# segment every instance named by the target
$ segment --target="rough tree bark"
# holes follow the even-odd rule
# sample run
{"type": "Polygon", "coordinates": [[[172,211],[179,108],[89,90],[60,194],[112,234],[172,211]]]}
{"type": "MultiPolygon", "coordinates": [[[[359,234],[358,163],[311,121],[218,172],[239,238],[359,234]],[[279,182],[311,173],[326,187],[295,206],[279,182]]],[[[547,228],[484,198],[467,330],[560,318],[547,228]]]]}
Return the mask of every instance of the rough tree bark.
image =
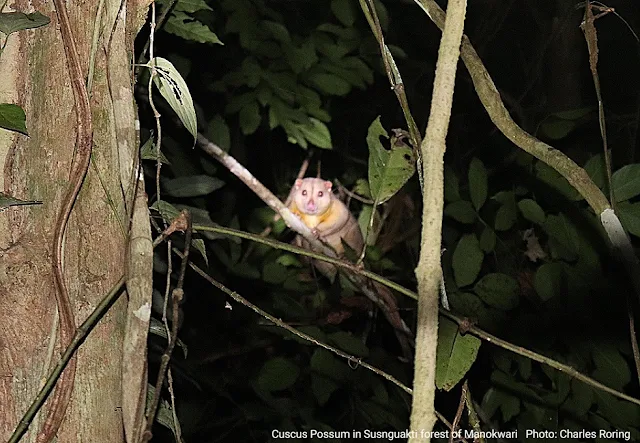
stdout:
{"type": "MultiPolygon", "coordinates": [[[[38,391],[51,368],[59,359],[56,327],[58,320],[51,260],[53,225],[67,186],[75,145],[76,121],[70,79],[55,12],[50,2],[19,0],[6,6],[5,11],[40,12],[51,18],[49,26],[12,34],[0,60],[0,102],[18,104],[26,111],[29,137],[0,129],[0,162],[3,166],[0,191],[24,199],[43,201],[43,205],[16,207],[0,212],[0,441],[6,441],[38,391]]],[[[138,144],[135,126],[136,113],[133,98],[131,67],[133,39],[145,20],[149,0],[89,0],[82,2],[69,2],[67,6],[84,74],[92,72],[90,96],[94,132],[93,161],[68,224],[64,249],[64,270],[77,325],[81,323],[123,273],[127,242],[128,212],[133,196],[134,170],[138,144]]],[[[127,297],[122,297],[90,335],[78,352],[78,363],[73,397],[58,436],[59,442],[123,442],[122,417],[121,363],[127,297]]],[[[41,412],[22,441],[33,441],[45,415],[41,412]]]]}

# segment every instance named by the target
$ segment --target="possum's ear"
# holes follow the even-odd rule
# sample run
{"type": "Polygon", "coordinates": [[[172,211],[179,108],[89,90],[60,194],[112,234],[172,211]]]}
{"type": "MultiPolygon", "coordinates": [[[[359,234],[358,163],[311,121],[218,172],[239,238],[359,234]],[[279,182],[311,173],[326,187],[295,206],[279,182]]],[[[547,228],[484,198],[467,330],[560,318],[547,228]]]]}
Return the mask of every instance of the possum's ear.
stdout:
{"type": "Polygon", "coordinates": [[[295,188],[297,188],[301,187],[303,180],[301,179],[296,179],[295,184],[294,183],[295,188]]]}
{"type": "Polygon", "coordinates": [[[328,181],[324,181],[324,186],[327,191],[331,191],[332,186],[332,182],[327,180],[328,181]]]}

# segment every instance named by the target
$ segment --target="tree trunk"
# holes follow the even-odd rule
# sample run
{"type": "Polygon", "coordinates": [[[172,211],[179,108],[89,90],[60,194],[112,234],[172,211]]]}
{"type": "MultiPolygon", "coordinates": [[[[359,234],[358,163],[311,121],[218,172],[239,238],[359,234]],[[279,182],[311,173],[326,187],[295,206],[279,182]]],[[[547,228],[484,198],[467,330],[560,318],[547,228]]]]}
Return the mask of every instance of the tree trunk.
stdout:
{"type": "MultiPolygon", "coordinates": [[[[0,440],[6,442],[52,368],[57,363],[61,351],[57,332],[58,318],[51,258],[53,250],[53,227],[68,185],[77,132],[74,101],[66,58],[55,11],[51,2],[36,2],[39,12],[50,17],[51,23],[44,27],[12,34],[0,59],[0,102],[19,104],[25,111],[29,137],[0,129],[0,162],[3,166],[3,192],[21,199],[42,201],[43,205],[12,207],[0,213],[0,440]]],[[[64,270],[76,324],[80,324],[124,273],[130,210],[138,145],[131,70],[133,40],[145,19],[148,1],[105,0],[99,13],[100,0],[88,0],[83,2],[68,2],[68,10],[83,73],[88,79],[91,72],[89,93],[93,120],[93,163],[90,167],[67,226],[64,247],[64,270]],[[92,58],[92,41],[96,28],[98,39],[92,58]]],[[[127,297],[121,297],[93,331],[79,350],[73,396],[57,438],[59,442],[123,442],[121,368],[127,297]]],[[[47,402],[22,441],[33,441],[44,420],[47,402]]],[[[18,0],[3,11],[34,12],[30,2],[18,0]]]]}

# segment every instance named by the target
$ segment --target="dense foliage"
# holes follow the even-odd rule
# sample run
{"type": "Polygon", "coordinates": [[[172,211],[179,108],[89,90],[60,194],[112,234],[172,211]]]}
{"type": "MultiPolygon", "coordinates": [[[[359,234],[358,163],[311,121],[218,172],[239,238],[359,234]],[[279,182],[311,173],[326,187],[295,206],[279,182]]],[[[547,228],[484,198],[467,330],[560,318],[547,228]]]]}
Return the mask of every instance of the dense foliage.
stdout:
{"type": "MultiPolygon", "coordinates": [[[[629,337],[628,315],[637,305],[628,277],[612,258],[598,220],[574,189],[552,168],[517,149],[493,127],[477,99],[464,68],[460,69],[447,147],[442,262],[450,309],[503,339],[566,364],[616,390],[637,397],[640,393],[629,337]]],[[[154,52],[171,61],[185,78],[198,111],[198,131],[225,149],[284,200],[308,151],[314,154],[308,175],[315,176],[318,163],[323,177],[372,199],[368,170],[372,130],[381,145],[389,146],[392,129],[407,126],[394,94],[390,91],[376,43],[356,1],[268,2],[262,0],[162,1],[159,10],[173,6],[156,38],[154,52]]],[[[181,315],[181,349],[172,360],[176,408],[185,442],[277,439],[273,431],[406,430],[411,397],[377,375],[274,326],[242,306],[233,303],[195,274],[188,273],[181,315]]],[[[609,195],[595,100],[580,23],[583,11],[559,1],[553,7],[495,2],[469,6],[467,34],[487,65],[511,113],[523,128],[567,154],[584,167],[594,182],[609,195]]],[[[629,431],[632,440],[640,439],[640,407],[524,357],[458,333],[454,323],[442,318],[436,408],[451,421],[459,401],[461,376],[466,378],[484,429],[518,430],[518,440],[526,441],[525,430],[629,431]]],[[[342,278],[329,283],[293,254],[235,238],[197,231],[192,258],[213,277],[280,319],[389,373],[411,387],[413,365],[404,361],[390,326],[367,299],[342,278]]],[[[155,155],[156,129],[147,105],[141,101],[144,164],[151,204],[165,211],[188,208],[198,225],[218,224],[257,233],[272,225],[272,236],[284,241],[292,239],[282,222],[273,223],[273,212],[229,172],[196,148],[189,133],[163,116],[161,202],[157,203],[155,155]]],[[[612,15],[598,19],[601,79],[614,166],[611,184],[618,214],[632,237],[640,236],[640,164],[634,163],[638,139],[638,44],[623,23],[612,15]]],[[[423,134],[440,33],[412,2],[376,2],[386,39],[402,73],[412,112],[423,134]]],[[[367,254],[367,268],[414,290],[421,215],[419,184],[415,175],[398,193],[378,208],[367,254]]],[[[154,308],[160,316],[168,265],[166,247],[156,251],[154,308]]],[[[618,12],[640,30],[638,5],[620,1],[618,12]]],[[[364,228],[372,211],[372,205],[351,199],[350,206],[364,228]]],[[[404,320],[414,328],[415,301],[398,294],[404,320]]],[[[150,344],[152,362],[163,353],[166,343],[159,326],[150,344]]],[[[166,403],[158,420],[172,428],[166,403]]],[[[151,383],[158,367],[150,367],[151,383]]]]}

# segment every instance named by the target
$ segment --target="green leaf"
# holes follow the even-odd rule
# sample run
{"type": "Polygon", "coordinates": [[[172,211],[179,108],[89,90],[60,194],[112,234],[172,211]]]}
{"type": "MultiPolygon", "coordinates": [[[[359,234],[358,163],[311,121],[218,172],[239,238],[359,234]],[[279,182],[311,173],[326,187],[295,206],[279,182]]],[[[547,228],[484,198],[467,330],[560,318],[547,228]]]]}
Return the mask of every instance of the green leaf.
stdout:
{"type": "Polygon", "coordinates": [[[493,251],[495,247],[496,241],[496,235],[494,231],[486,225],[480,237],[479,244],[483,252],[488,253],[493,251]]]}
{"type": "Polygon", "coordinates": [[[174,11],[180,11],[188,13],[193,13],[202,10],[212,10],[212,8],[208,6],[204,0],[178,0],[175,5],[174,11]]]}
{"type": "Polygon", "coordinates": [[[159,91],[180,119],[185,127],[192,135],[195,141],[197,134],[197,120],[192,98],[187,85],[181,75],[175,68],[172,63],[165,59],[160,57],[156,57],[147,64],[148,68],[154,66],[158,75],[153,77],[154,82],[159,91]]]}
{"type": "Polygon", "coordinates": [[[209,140],[215,143],[222,149],[226,152],[228,152],[231,144],[229,127],[226,122],[224,118],[220,115],[216,114],[213,119],[209,122],[206,135],[209,140]]]}
{"type": "MultiPolygon", "coordinates": [[[[180,423],[175,420],[170,403],[164,399],[159,402],[155,421],[162,426],[171,430],[177,442],[182,432],[180,429],[180,423]]],[[[149,383],[147,386],[147,396],[146,400],[147,404],[150,404],[155,395],[155,386],[149,383]]]]}
{"type": "Polygon", "coordinates": [[[343,96],[347,94],[351,91],[351,84],[337,75],[324,73],[316,73],[308,76],[308,82],[322,92],[329,95],[343,96]]]}
{"type": "Polygon", "coordinates": [[[169,17],[164,25],[163,30],[189,41],[194,41],[200,43],[210,43],[223,45],[215,33],[214,33],[205,25],[196,19],[182,12],[174,10],[169,17]]]}
{"type": "Polygon", "coordinates": [[[285,55],[287,62],[290,66],[295,74],[299,74],[309,69],[313,66],[318,63],[319,59],[318,55],[316,53],[315,46],[311,40],[306,40],[298,47],[290,47],[285,50],[285,55]]]}
{"type": "Polygon", "coordinates": [[[540,225],[544,223],[546,216],[544,212],[537,202],[531,199],[523,199],[518,202],[518,207],[524,218],[527,220],[540,225]]]}
{"type": "MultiPolygon", "coordinates": [[[[156,161],[158,157],[158,152],[151,136],[143,145],[141,148],[141,158],[144,160],[151,160],[156,161]]],[[[161,150],[159,153],[160,162],[164,164],[170,164],[170,163],[161,150]]]]}
{"type": "Polygon", "coordinates": [[[457,324],[448,319],[443,318],[438,325],[438,338],[436,368],[436,386],[447,391],[451,390],[465,375],[475,361],[481,344],[479,339],[469,334],[464,335],[460,334],[457,324]]]}
{"type": "Polygon", "coordinates": [[[583,198],[568,182],[568,181],[555,170],[541,161],[537,161],[535,165],[536,175],[539,179],[551,187],[555,189],[562,195],[571,201],[579,201],[583,198]]]}
{"type": "Polygon", "coordinates": [[[273,21],[265,20],[260,23],[261,27],[277,41],[288,45],[291,41],[291,37],[286,27],[280,23],[273,21]]]}
{"type": "Polygon", "coordinates": [[[509,310],[513,309],[518,305],[519,301],[518,295],[519,291],[519,286],[516,280],[506,274],[496,273],[484,275],[481,279],[474,287],[474,292],[479,296],[482,301],[495,308],[503,310],[509,310]]]}
{"type": "Polygon", "coordinates": [[[604,189],[606,185],[607,180],[606,175],[606,169],[603,158],[603,154],[599,154],[590,158],[585,165],[584,169],[592,180],[600,189],[604,189]]]}
{"type": "Polygon", "coordinates": [[[327,403],[332,394],[339,388],[339,384],[333,380],[325,376],[321,376],[316,374],[311,374],[311,389],[319,405],[323,406],[327,403]]]}
{"type": "Polygon", "coordinates": [[[179,215],[180,211],[175,207],[169,203],[165,201],[160,200],[153,203],[150,207],[150,209],[158,211],[165,221],[169,223],[175,219],[179,215]]]}
{"type": "Polygon", "coordinates": [[[276,357],[267,361],[261,368],[257,378],[258,386],[262,389],[268,392],[278,391],[286,389],[292,386],[296,381],[300,373],[300,368],[292,360],[281,357],[276,357]]]}
{"type": "Polygon", "coordinates": [[[250,103],[242,108],[239,113],[239,123],[243,134],[248,135],[254,133],[257,129],[262,119],[259,108],[258,103],[254,101],[255,102],[250,103]]]}
{"type": "Polygon", "coordinates": [[[344,382],[348,379],[351,371],[345,362],[334,356],[334,354],[324,349],[317,348],[314,352],[310,360],[310,366],[313,371],[328,377],[336,381],[344,382]]]}
{"type": "Polygon", "coordinates": [[[596,369],[593,373],[594,378],[617,390],[624,390],[625,386],[631,381],[631,373],[627,362],[616,348],[614,343],[609,343],[605,342],[596,344],[593,349],[592,356],[596,369]]]}
{"type": "Polygon", "coordinates": [[[332,0],[330,6],[333,13],[340,22],[346,27],[351,27],[354,25],[356,17],[358,12],[355,6],[356,4],[355,2],[346,0],[332,0]]]}
{"type": "Polygon", "coordinates": [[[621,202],[616,206],[617,214],[624,228],[629,232],[637,237],[640,237],[640,203],[635,203],[621,202]]]}
{"type": "Polygon", "coordinates": [[[574,261],[578,256],[580,252],[580,237],[575,225],[562,213],[557,216],[553,215],[548,215],[546,221],[542,227],[549,236],[549,243],[555,256],[562,258],[569,261],[574,261]]]}
{"type": "Polygon", "coordinates": [[[473,283],[477,277],[481,268],[484,257],[484,254],[480,248],[478,238],[473,234],[469,234],[462,237],[455,249],[452,259],[452,264],[455,281],[458,287],[462,287],[473,283]]]}
{"type": "Polygon", "coordinates": [[[543,301],[547,301],[560,294],[563,272],[562,264],[558,263],[545,263],[537,269],[534,280],[534,287],[538,295],[543,301]]]}
{"type": "Polygon", "coordinates": [[[593,393],[593,389],[589,386],[582,382],[575,379],[571,381],[571,390],[568,399],[563,403],[562,408],[567,410],[573,415],[577,417],[581,417],[586,415],[592,406],[594,398],[593,393]]]}
{"type": "Polygon", "coordinates": [[[204,260],[206,265],[208,266],[209,265],[208,258],[206,251],[206,247],[203,239],[199,238],[195,239],[192,239],[191,244],[192,247],[200,253],[204,260]]]}
{"type": "Polygon", "coordinates": [[[415,168],[415,163],[412,150],[407,146],[403,144],[396,146],[392,143],[389,150],[385,148],[380,140],[380,136],[388,138],[388,134],[382,126],[378,116],[369,127],[367,137],[367,142],[369,149],[368,175],[371,192],[377,204],[382,204],[393,196],[409,179],[414,174],[415,168]]]}
{"type": "Polygon", "coordinates": [[[275,284],[280,284],[284,282],[288,277],[286,267],[281,264],[277,262],[266,262],[263,268],[262,274],[262,278],[266,283],[275,284]]]}
{"type": "Polygon", "coordinates": [[[450,202],[454,202],[460,200],[461,198],[459,190],[459,180],[454,170],[450,167],[445,165],[444,172],[444,195],[445,201],[450,202]]]}
{"type": "Polygon", "coordinates": [[[517,218],[515,198],[514,192],[510,191],[504,191],[496,194],[493,199],[503,204],[498,210],[495,217],[494,228],[498,231],[505,231],[512,228],[517,218]]]}
{"type": "Polygon", "coordinates": [[[4,33],[7,36],[15,32],[23,30],[37,28],[46,25],[50,23],[50,18],[38,12],[27,14],[17,12],[8,12],[0,13],[0,32],[4,33]]]}
{"type": "Polygon", "coordinates": [[[479,211],[485,203],[487,197],[488,181],[486,169],[482,161],[474,157],[470,164],[468,176],[469,182],[469,188],[471,200],[476,210],[479,211]]]}
{"type": "Polygon", "coordinates": [[[586,122],[593,109],[594,108],[587,107],[558,112],[550,115],[542,122],[539,128],[540,134],[553,140],[559,140],[569,135],[574,130],[581,125],[586,122]]]}
{"type": "Polygon", "coordinates": [[[502,205],[498,210],[496,214],[495,222],[494,226],[496,231],[505,231],[511,228],[514,224],[516,220],[516,214],[515,207],[511,205],[502,205]]]}
{"type": "Polygon", "coordinates": [[[621,168],[614,173],[612,177],[612,186],[616,202],[624,201],[632,198],[640,194],[640,164],[630,164],[621,168]]]}
{"type": "Polygon", "coordinates": [[[162,181],[162,185],[166,193],[173,197],[185,198],[186,197],[195,197],[207,195],[216,190],[222,187],[225,183],[221,180],[215,177],[211,177],[206,175],[194,175],[192,176],[187,176],[170,179],[166,179],[162,181]]]}
{"type": "Polygon", "coordinates": [[[19,106],[13,104],[1,103],[0,106],[0,127],[8,130],[18,132],[28,136],[28,132],[26,126],[26,116],[24,110],[19,106]]]}
{"type": "Polygon", "coordinates": [[[367,357],[370,351],[360,338],[354,336],[345,331],[338,331],[327,336],[328,341],[336,345],[340,349],[350,354],[352,354],[358,357],[367,357]]]}
{"type": "Polygon", "coordinates": [[[34,201],[24,200],[18,199],[10,195],[0,192],[0,209],[4,209],[8,207],[14,206],[29,205],[38,205],[43,203],[40,201],[34,201]]]}
{"type": "Polygon", "coordinates": [[[316,118],[309,118],[307,124],[297,124],[298,128],[309,142],[320,148],[327,149],[332,149],[331,135],[326,125],[316,118]]]}
{"type": "Polygon", "coordinates": [[[470,201],[464,200],[459,200],[448,204],[444,210],[444,214],[448,216],[461,223],[467,224],[471,224],[475,222],[477,216],[476,212],[470,201]]]}

